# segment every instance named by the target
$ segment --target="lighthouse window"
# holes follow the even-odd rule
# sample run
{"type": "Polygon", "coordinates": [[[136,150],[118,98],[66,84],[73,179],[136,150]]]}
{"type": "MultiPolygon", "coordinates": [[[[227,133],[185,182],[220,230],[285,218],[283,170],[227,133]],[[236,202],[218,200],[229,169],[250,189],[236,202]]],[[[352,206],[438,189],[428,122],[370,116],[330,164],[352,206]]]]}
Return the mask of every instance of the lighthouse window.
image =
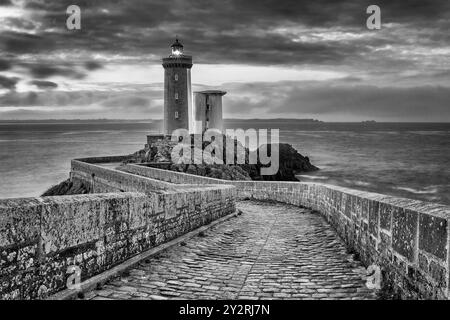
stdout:
{"type": "Polygon", "coordinates": [[[178,111],[176,111],[175,114],[175,119],[178,119],[179,117],[178,111]]]}
{"type": "Polygon", "coordinates": [[[178,74],[175,74],[174,79],[176,81],[178,81],[178,74]]]}
{"type": "Polygon", "coordinates": [[[175,93],[175,99],[178,100],[179,98],[179,97],[178,93],[175,93]]]}

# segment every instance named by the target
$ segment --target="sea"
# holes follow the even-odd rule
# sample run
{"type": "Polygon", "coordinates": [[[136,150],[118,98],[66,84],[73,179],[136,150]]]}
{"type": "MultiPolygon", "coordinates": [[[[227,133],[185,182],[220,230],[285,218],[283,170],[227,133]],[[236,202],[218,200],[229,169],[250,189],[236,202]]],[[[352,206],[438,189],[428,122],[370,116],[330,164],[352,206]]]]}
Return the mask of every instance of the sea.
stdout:
{"type": "MultiPolygon", "coordinates": [[[[278,129],[280,134],[280,142],[292,144],[302,155],[308,156],[312,164],[320,168],[318,172],[304,173],[298,176],[301,181],[312,181],[407,198],[439,203],[450,205],[450,123],[382,123],[374,122],[352,123],[330,123],[308,120],[290,120],[282,119],[260,120],[230,120],[225,120],[225,127],[232,129],[278,129]]],[[[143,148],[146,141],[146,135],[160,130],[161,121],[103,121],[56,121],[0,122],[0,198],[32,197],[39,196],[50,187],[68,178],[71,159],[85,157],[129,154],[143,148]]]]}

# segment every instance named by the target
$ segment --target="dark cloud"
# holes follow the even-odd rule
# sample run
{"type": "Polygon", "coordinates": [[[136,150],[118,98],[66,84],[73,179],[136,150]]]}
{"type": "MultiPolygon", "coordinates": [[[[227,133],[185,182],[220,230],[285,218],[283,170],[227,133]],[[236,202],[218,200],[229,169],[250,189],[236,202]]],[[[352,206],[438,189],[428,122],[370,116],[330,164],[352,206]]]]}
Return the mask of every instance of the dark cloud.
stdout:
{"type": "Polygon", "coordinates": [[[358,26],[365,25],[366,16],[365,12],[368,5],[377,4],[382,10],[382,15],[385,22],[409,22],[414,21],[420,23],[430,22],[432,19],[447,18],[447,14],[450,7],[448,1],[444,0],[379,0],[375,1],[369,0],[350,0],[344,1],[322,0],[309,1],[307,0],[264,0],[260,1],[234,1],[235,7],[240,12],[248,16],[263,17],[273,17],[274,20],[284,19],[293,22],[301,21],[309,25],[328,26],[338,26],[347,25],[358,26]]]}
{"type": "Polygon", "coordinates": [[[30,65],[29,70],[32,76],[36,78],[47,78],[53,76],[61,76],[70,78],[81,79],[87,75],[72,67],[47,65],[41,65],[37,64],[35,65],[30,65]]]}
{"type": "Polygon", "coordinates": [[[38,87],[38,88],[45,89],[53,89],[58,87],[58,84],[55,83],[50,81],[38,80],[33,80],[29,82],[29,83],[38,87]]]}
{"type": "Polygon", "coordinates": [[[354,76],[348,76],[337,80],[337,82],[350,83],[355,83],[362,82],[363,80],[362,78],[354,76]]]}
{"type": "Polygon", "coordinates": [[[4,71],[8,70],[12,67],[12,63],[11,62],[6,60],[0,59],[0,71],[4,71]]]}
{"type": "MultiPolygon", "coordinates": [[[[152,99],[161,99],[163,95],[162,89],[158,87],[147,87],[136,93],[124,90],[114,90],[117,88],[111,88],[111,91],[89,91],[85,90],[75,91],[65,91],[55,90],[43,92],[10,92],[0,97],[0,109],[2,106],[25,107],[39,106],[56,107],[76,106],[81,108],[86,107],[103,107],[107,109],[134,108],[145,110],[158,104],[152,99]]],[[[44,83],[52,83],[47,81],[39,81],[40,84],[44,83]]]]}
{"type": "Polygon", "coordinates": [[[18,78],[14,77],[7,77],[0,75],[0,88],[10,89],[15,89],[16,85],[19,80],[18,78]]]}
{"type": "Polygon", "coordinates": [[[140,96],[130,95],[125,95],[127,96],[116,97],[102,101],[99,103],[101,106],[117,108],[118,107],[131,107],[146,108],[150,106],[151,105],[151,101],[149,98],[140,96]]]}
{"type": "MultiPolygon", "coordinates": [[[[383,44],[408,40],[401,37],[383,36],[355,41],[335,41],[322,39],[319,44],[302,41],[292,42],[292,35],[285,33],[272,33],[276,29],[290,27],[298,31],[312,27],[327,28],[331,31],[340,30],[358,33],[367,32],[365,25],[367,16],[365,9],[374,2],[367,0],[348,0],[344,1],[324,0],[309,1],[293,0],[254,0],[250,1],[234,0],[224,1],[212,0],[134,0],[76,1],[82,11],[82,29],[78,31],[65,30],[65,10],[72,1],[27,1],[28,8],[43,10],[44,16],[39,17],[41,23],[52,30],[40,35],[9,34],[5,39],[6,49],[13,52],[48,51],[61,47],[128,54],[154,54],[158,56],[166,55],[169,42],[177,33],[186,43],[186,47],[195,57],[197,61],[205,63],[228,62],[258,64],[283,64],[338,63],[350,56],[356,58],[367,55],[371,49],[366,42],[371,41],[370,46],[379,46],[383,44]]],[[[382,9],[382,23],[402,23],[420,31],[422,27],[435,28],[434,40],[427,34],[427,41],[442,41],[448,38],[450,2],[446,0],[401,0],[380,0],[376,2],[382,9]]]]}
{"type": "Polygon", "coordinates": [[[37,93],[33,92],[10,92],[0,96],[0,107],[7,107],[11,106],[16,107],[29,107],[38,105],[42,105],[43,99],[40,99],[41,95],[37,93]]]}
{"type": "Polygon", "coordinates": [[[18,92],[12,91],[0,97],[0,113],[3,119],[48,119],[52,118],[67,119],[73,118],[80,119],[108,118],[127,119],[140,119],[161,118],[163,111],[162,101],[153,99],[148,97],[160,97],[163,93],[160,87],[150,87],[140,92],[120,91],[112,91],[108,92],[100,91],[96,92],[86,91],[62,91],[54,90],[42,92],[18,92]],[[16,110],[1,111],[2,107],[10,107],[15,106],[16,110]],[[42,107],[38,110],[29,107],[37,107],[42,107]]]}
{"type": "Polygon", "coordinates": [[[28,54],[53,51],[55,47],[55,43],[53,38],[46,35],[38,35],[25,33],[13,32],[2,32],[0,35],[0,50],[8,53],[17,54],[28,54]]]}
{"type": "Polygon", "coordinates": [[[257,114],[267,117],[297,117],[314,116],[320,119],[337,119],[350,121],[375,118],[379,120],[416,121],[450,121],[450,110],[447,105],[450,100],[450,88],[435,86],[413,87],[382,87],[366,85],[357,85],[347,86],[324,83],[308,85],[303,82],[282,82],[278,83],[262,83],[258,85],[240,84],[229,84],[227,88],[229,93],[224,100],[224,111],[228,116],[235,115],[240,115],[244,117],[251,117],[257,114]]]}
{"type": "Polygon", "coordinates": [[[104,66],[100,63],[95,61],[89,61],[85,63],[85,68],[90,71],[96,70],[99,69],[100,69],[104,66]]]}
{"type": "MultiPolygon", "coordinates": [[[[102,27],[109,24],[113,28],[112,23],[126,24],[135,26],[152,27],[157,26],[164,22],[181,22],[184,29],[194,26],[203,25],[209,25],[213,28],[225,27],[225,30],[235,26],[275,23],[301,22],[306,25],[329,26],[351,25],[358,26],[365,21],[366,15],[365,10],[369,5],[376,4],[381,7],[385,22],[403,22],[412,20],[421,23],[429,22],[443,18],[448,18],[447,14],[450,7],[447,0],[379,0],[375,2],[371,0],[348,0],[344,1],[322,0],[249,0],[245,1],[237,0],[222,1],[218,0],[155,0],[151,1],[143,0],[80,0],[76,2],[87,16],[85,22],[87,26],[96,25],[102,27]]],[[[60,0],[51,1],[29,1],[26,5],[30,8],[47,10],[47,16],[53,19],[57,18],[57,13],[65,10],[74,1],[60,0]]]]}

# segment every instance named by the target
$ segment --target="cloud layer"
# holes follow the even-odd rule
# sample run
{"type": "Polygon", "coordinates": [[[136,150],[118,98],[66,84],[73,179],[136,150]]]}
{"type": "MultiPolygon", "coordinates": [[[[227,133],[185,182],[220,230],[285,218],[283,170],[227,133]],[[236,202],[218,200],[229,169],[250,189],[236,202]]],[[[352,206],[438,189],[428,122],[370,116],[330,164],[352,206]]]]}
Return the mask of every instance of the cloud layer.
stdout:
{"type": "MultiPolygon", "coordinates": [[[[107,118],[146,118],[162,116],[162,90],[157,88],[164,79],[153,77],[148,68],[160,65],[160,57],[167,55],[168,47],[176,34],[181,38],[188,53],[194,56],[193,73],[203,69],[203,79],[215,77],[214,71],[204,71],[207,65],[241,66],[230,82],[220,84],[227,91],[225,113],[227,117],[317,117],[325,120],[348,121],[370,118],[391,121],[450,121],[448,108],[450,80],[450,2],[446,0],[376,1],[382,11],[382,29],[374,32],[366,28],[366,9],[373,1],[359,0],[334,1],[266,0],[243,1],[239,0],[91,0],[75,1],[82,11],[82,30],[66,30],[66,9],[74,1],[58,0],[1,1],[0,7],[0,118],[48,117],[53,113],[59,117],[96,117],[98,113],[107,118]],[[286,69],[342,74],[335,79],[298,79],[290,82],[286,69]],[[272,75],[265,73],[262,79],[256,73],[253,81],[241,82],[239,78],[248,78],[245,69],[253,73],[251,66],[273,66],[272,75]],[[130,84],[130,75],[136,80],[130,84]]],[[[202,80],[198,87],[212,86],[208,80],[202,80]]]]}

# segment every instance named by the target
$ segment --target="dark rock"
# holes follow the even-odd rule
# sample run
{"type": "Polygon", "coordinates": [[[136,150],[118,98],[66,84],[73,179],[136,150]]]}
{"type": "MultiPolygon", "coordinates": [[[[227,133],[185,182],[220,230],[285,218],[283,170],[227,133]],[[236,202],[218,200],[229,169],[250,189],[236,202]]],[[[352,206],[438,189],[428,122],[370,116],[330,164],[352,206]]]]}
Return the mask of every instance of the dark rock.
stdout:
{"type": "MultiPolygon", "coordinates": [[[[319,169],[310,163],[309,158],[303,156],[294,148],[288,144],[280,143],[282,144],[278,144],[279,160],[279,171],[274,175],[261,175],[260,172],[262,167],[267,167],[270,165],[262,165],[259,161],[257,165],[246,165],[242,166],[249,174],[253,180],[276,181],[298,181],[295,175],[304,172],[309,172],[319,170],[319,169]]],[[[271,144],[261,146],[257,149],[258,154],[262,152],[271,155],[271,144]]]]}
{"type": "Polygon", "coordinates": [[[64,181],[59,184],[52,187],[42,194],[41,196],[54,196],[69,195],[84,194],[88,194],[90,191],[88,186],[83,183],[79,180],[70,181],[69,179],[64,181]]]}
{"type": "MultiPolygon", "coordinates": [[[[318,168],[311,164],[308,157],[304,157],[294,149],[291,145],[282,143],[278,144],[279,152],[279,170],[275,175],[265,176],[261,175],[261,168],[266,167],[259,162],[255,164],[249,164],[251,153],[248,149],[241,146],[238,141],[224,136],[223,149],[223,154],[226,155],[226,148],[227,144],[234,144],[235,150],[243,150],[243,157],[246,163],[233,165],[217,164],[212,165],[202,164],[171,164],[168,169],[174,171],[220,179],[229,180],[247,180],[280,181],[298,181],[296,174],[303,172],[309,172],[318,170],[318,168]]],[[[171,161],[171,152],[173,147],[176,143],[166,140],[161,140],[133,154],[127,162],[138,163],[166,163],[171,161]]],[[[270,155],[272,145],[268,144],[262,146],[256,151],[257,155],[263,151],[270,155]]],[[[206,148],[210,144],[207,142],[203,142],[202,149],[206,148]]],[[[192,152],[192,162],[195,163],[194,158],[196,152],[192,152]]],[[[235,155],[235,163],[237,163],[237,155],[235,155]]]]}

